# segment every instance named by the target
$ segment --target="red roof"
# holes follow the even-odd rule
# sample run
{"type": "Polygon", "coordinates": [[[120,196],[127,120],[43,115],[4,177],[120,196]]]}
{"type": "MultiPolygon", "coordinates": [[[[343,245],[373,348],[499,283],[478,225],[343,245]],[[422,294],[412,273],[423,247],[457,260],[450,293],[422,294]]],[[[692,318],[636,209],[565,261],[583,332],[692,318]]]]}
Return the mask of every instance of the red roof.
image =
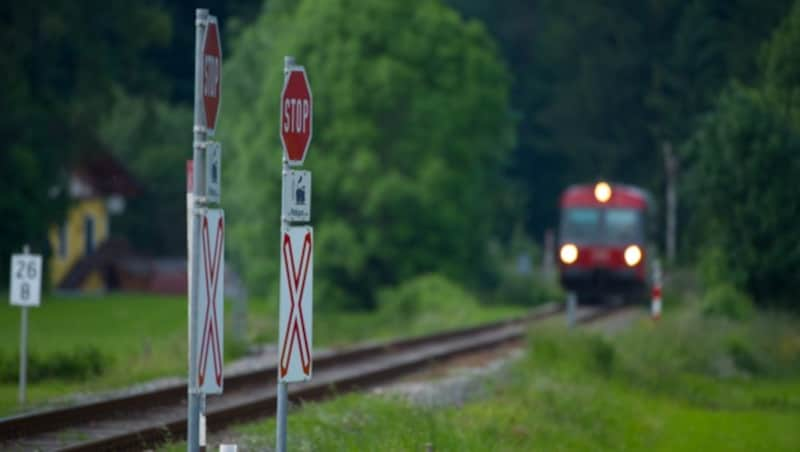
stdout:
{"type": "Polygon", "coordinates": [[[611,197],[606,203],[601,203],[595,198],[594,191],[595,185],[573,185],[566,189],[561,196],[560,203],[560,208],[571,207],[598,207],[602,206],[615,207],[625,207],[641,209],[646,209],[648,201],[646,193],[642,190],[632,186],[616,184],[610,184],[612,191],[611,197]]]}
{"type": "Polygon", "coordinates": [[[74,173],[87,184],[91,187],[94,193],[104,195],[118,194],[127,197],[133,197],[139,195],[143,190],[142,184],[109,152],[101,151],[85,155],[76,167],[74,173]]]}

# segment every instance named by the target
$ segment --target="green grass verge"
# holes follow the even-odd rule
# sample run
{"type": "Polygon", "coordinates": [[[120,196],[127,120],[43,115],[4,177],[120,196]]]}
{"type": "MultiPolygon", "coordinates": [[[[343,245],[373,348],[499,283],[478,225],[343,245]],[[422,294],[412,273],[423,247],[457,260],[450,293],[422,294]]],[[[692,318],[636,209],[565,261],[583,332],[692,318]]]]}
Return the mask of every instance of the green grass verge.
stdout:
{"type": "MultiPolygon", "coordinates": [[[[84,378],[47,378],[28,385],[29,406],[36,406],[70,394],[107,390],[166,376],[185,376],[187,364],[187,313],[185,297],[174,297],[130,294],[113,294],[94,297],[46,297],[41,307],[29,309],[29,352],[45,361],[86,348],[98,351],[104,358],[105,367],[100,375],[84,378]]],[[[373,313],[348,313],[317,311],[314,321],[314,342],[317,347],[341,346],[355,342],[426,333],[445,328],[452,328],[514,316],[524,312],[520,307],[483,307],[469,299],[461,309],[433,309],[406,315],[387,309],[373,313]]],[[[275,342],[277,337],[277,304],[263,299],[250,299],[248,306],[248,337],[250,342],[275,342]]],[[[17,356],[19,344],[19,308],[0,304],[0,355],[13,372],[18,366],[17,356]]],[[[13,382],[0,383],[0,415],[6,415],[21,409],[17,404],[17,384],[13,382]]],[[[231,303],[226,301],[226,359],[231,360],[246,348],[233,343],[231,332],[231,303]]]]}
{"type": "MultiPolygon", "coordinates": [[[[532,334],[528,354],[501,379],[488,381],[488,396],[462,405],[435,409],[411,405],[396,397],[352,394],[327,402],[306,404],[292,413],[289,422],[289,450],[372,451],[401,451],[424,450],[428,443],[437,451],[621,450],[676,451],[718,450],[735,451],[800,451],[800,374],[795,366],[800,358],[800,348],[793,348],[798,337],[797,320],[762,313],[747,323],[703,316],[694,306],[687,306],[655,325],[645,319],[629,330],[610,338],[583,332],[568,333],[555,327],[532,334]],[[748,344],[757,364],[744,360],[737,364],[738,347],[730,343],[748,344]],[[766,355],[762,347],[774,350],[766,355]]],[[[234,427],[240,445],[253,451],[273,447],[275,422],[271,419],[234,427]]],[[[184,444],[171,444],[165,450],[183,450],[184,444]]]]}

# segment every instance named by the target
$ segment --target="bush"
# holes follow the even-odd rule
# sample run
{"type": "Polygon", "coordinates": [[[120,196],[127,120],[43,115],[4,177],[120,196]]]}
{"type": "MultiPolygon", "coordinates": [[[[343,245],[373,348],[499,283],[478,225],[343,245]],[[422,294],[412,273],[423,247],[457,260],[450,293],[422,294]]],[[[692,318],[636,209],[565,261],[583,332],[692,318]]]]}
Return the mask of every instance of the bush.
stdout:
{"type": "MultiPolygon", "coordinates": [[[[82,346],[69,351],[61,351],[53,353],[47,356],[43,356],[35,352],[28,352],[27,378],[29,382],[36,382],[51,379],[78,380],[99,376],[109,368],[112,362],[111,357],[102,353],[96,346],[82,346]]],[[[0,354],[0,381],[7,383],[17,382],[19,378],[19,353],[12,355],[0,354]]]]}
{"type": "Polygon", "coordinates": [[[604,337],[578,332],[576,334],[564,335],[562,331],[545,328],[533,333],[530,339],[530,347],[531,351],[529,359],[535,361],[536,365],[569,375],[575,375],[589,373],[607,376],[613,372],[617,359],[617,352],[613,344],[604,337]]]}
{"type": "Polygon", "coordinates": [[[706,315],[718,315],[733,320],[740,321],[750,319],[753,315],[754,309],[752,300],[745,294],[729,284],[719,284],[707,291],[703,298],[703,313],[706,315]]]}
{"type": "Polygon", "coordinates": [[[734,85],[722,95],[712,111],[700,125],[686,147],[686,160],[690,170],[686,175],[687,199],[692,202],[694,227],[698,235],[694,240],[715,248],[714,255],[703,254],[715,264],[707,267],[704,276],[720,277],[745,290],[759,303],[774,302],[796,307],[796,295],[800,290],[800,274],[794,270],[800,266],[800,247],[796,246],[795,230],[800,221],[800,209],[792,208],[800,197],[800,184],[796,183],[800,170],[800,135],[782,109],[760,91],[734,85]]]}
{"type": "Polygon", "coordinates": [[[534,306],[545,303],[564,299],[562,289],[554,283],[548,282],[532,275],[527,276],[519,275],[506,275],[501,281],[493,296],[494,302],[502,304],[510,304],[526,306],[534,306]]]}
{"type": "Polygon", "coordinates": [[[728,343],[727,348],[728,354],[731,358],[736,368],[740,369],[752,374],[758,373],[763,369],[753,350],[753,345],[746,341],[740,338],[731,338],[728,343]]]}
{"type": "Polygon", "coordinates": [[[381,290],[378,297],[380,310],[385,313],[398,315],[407,318],[426,312],[439,312],[448,311],[455,315],[462,311],[476,308],[478,304],[477,300],[460,286],[438,274],[426,274],[407,281],[393,288],[381,290]]]}
{"type": "Polygon", "coordinates": [[[490,243],[488,252],[491,274],[487,275],[489,298],[492,302],[499,304],[509,304],[521,306],[532,306],[563,299],[564,295],[555,280],[549,280],[542,272],[541,267],[537,267],[536,262],[541,262],[542,253],[538,246],[520,227],[515,227],[507,243],[503,244],[498,241],[494,241],[490,243]]]}
{"type": "Polygon", "coordinates": [[[589,342],[589,351],[595,369],[605,376],[611,373],[614,367],[616,354],[615,348],[608,340],[601,336],[594,336],[589,342]]]}

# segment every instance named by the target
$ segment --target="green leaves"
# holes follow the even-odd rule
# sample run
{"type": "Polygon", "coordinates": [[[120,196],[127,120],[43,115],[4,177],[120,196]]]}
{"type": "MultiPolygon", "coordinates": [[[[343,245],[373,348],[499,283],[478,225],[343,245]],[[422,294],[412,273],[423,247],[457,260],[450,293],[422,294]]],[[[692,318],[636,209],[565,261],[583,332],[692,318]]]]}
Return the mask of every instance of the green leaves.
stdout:
{"type": "Polygon", "coordinates": [[[509,75],[485,29],[476,22],[467,22],[437,2],[411,1],[326,2],[306,0],[291,11],[281,8],[270,9],[240,35],[225,68],[226,90],[221,129],[227,150],[224,179],[230,202],[230,247],[245,269],[252,290],[263,292],[277,284],[277,246],[279,234],[280,147],[278,121],[283,55],[292,55],[306,68],[314,97],[314,134],[306,164],[314,176],[312,221],[317,231],[316,274],[324,303],[371,306],[376,289],[433,269],[442,269],[448,276],[462,279],[477,273],[489,234],[498,220],[497,186],[502,164],[512,144],[514,125],[509,112],[509,75]]]}
{"type": "Polygon", "coordinates": [[[705,245],[701,250],[705,255],[703,268],[710,283],[726,282],[747,290],[758,303],[795,306],[800,280],[795,270],[800,264],[800,251],[794,233],[800,221],[800,210],[797,205],[800,194],[797,178],[800,173],[800,126],[796,83],[791,83],[800,73],[800,61],[791,50],[800,46],[800,33],[795,29],[800,20],[800,2],[796,4],[763,47],[761,62],[763,66],[761,83],[753,88],[734,83],[720,96],[713,109],[703,120],[686,147],[686,156],[692,168],[687,176],[688,194],[695,212],[694,225],[705,245]]]}
{"type": "Polygon", "coordinates": [[[705,119],[687,146],[687,155],[693,165],[687,181],[690,185],[688,194],[694,208],[694,219],[706,245],[718,247],[719,263],[726,271],[731,282],[745,288],[760,302],[790,301],[800,288],[800,278],[793,269],[800,267],[800,251],[793,233],[800,222],[800,213],[796,200],[800,198],[800,187],[796,182],[800,169],[800,136],[785,114],[759,90],[734,85],[721,96],[714,109],[705,119]]]}

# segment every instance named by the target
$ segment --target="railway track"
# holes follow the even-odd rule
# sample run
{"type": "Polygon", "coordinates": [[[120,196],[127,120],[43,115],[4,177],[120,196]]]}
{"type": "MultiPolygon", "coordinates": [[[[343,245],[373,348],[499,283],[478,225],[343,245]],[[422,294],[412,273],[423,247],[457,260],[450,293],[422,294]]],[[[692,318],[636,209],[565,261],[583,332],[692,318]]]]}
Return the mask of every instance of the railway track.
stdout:
{"type": "MultiPolygon", "coordinates": [[[[171,385],[160,389],[61,408],[30,413],[0,419],[0,450],[57,450],[62,451],[141,450],[166,441],[186,437],[186,383],[171,385]]],[[[528,324],[554,316],[562,310],[557,306],[548,304],[524,317],[430,335],[372,344],[361,345],[339,351],[315,355],[313,381],[290,385],[290,399],[294,401],[321,399],[342,392],[368,387],[417,370],[432,362],[494,347],[523,339],[528,324]]],[[[226,376],[224,395],[208,397],[206,412],[207,424],[211,430],[219,430],[233,423],[273,415],[275,410],[276,368],[273,362],[261,369],[226,376]]],[[[578,313],[578,322],[587,323],[618,311],[619,309],[582,308],[578,313]]]]}

